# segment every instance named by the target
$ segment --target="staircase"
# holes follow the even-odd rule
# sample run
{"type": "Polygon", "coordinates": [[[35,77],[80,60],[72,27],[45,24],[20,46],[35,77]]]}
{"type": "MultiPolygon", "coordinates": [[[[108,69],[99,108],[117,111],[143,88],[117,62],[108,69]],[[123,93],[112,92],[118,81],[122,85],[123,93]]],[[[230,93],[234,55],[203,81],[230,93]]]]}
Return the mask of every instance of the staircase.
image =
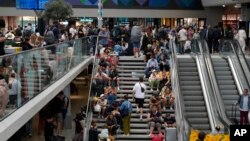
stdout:
{"type": "Polygon", "coordinates": [[[211,131],[207,110],[203,94],[199,76],[196,63],[194,59],[193,59],[188,56],[188,58],[178,58],[179,77],[180,85],[181,92],[184,104],[184,112],[187,119],[192,127],[192,128],[207,132],[211,131]]]}
{"type": "MultiPolygon", "coordinates": [[[[212,56],[212,61],[215,73],[215,74],[219,88],[225,107],[226,113],[229,118],[232,118],[232,105],[236,102],[237,102],[239,94],[234,80],[233,75],[230,69],[230,67],[227,60],[217,56],[212,56]]],[[[238,109],[237,111],[236,116],[239,122],[239,120],[240,114],[238,109]]]]}
{"type": "MultiPolygon", "coordinates": [[[[120,89],[117,94],[117,98],[122,100],[124,95],[128,94],[129,100],[132,104],[133,108],[131,116],[131,126],[130,135],[128,136],[123,136],[123,134],[119,132],[116,138],[116,141],[140,141],[151,140],[151,138],[147,135],[149,134],[149,130],[148,123],[146,118],[149,110],[149,100],[152,94],[150,90],[149,85],[147,80],[144,80],[144,82],[147,86],[146,95],[144,106],[144,111],[143,118],[142,122],[139,118],[139,114],[136,113],[136,107],[135,102],[132,98],[132,90],[135,83],[138,82],[140,76],[144,76],[145,69],[146,63],[143,62],[143,58],[135,58],[132,56],[120,56],[119,59],[119,64],[117,68],[117,69],[119,73],[120,85],[120,89]]],[[[103,119],[98,119],[98,128],[105,124],[105,120],[103,119]]],[[[172,113],[175,111],[171,110],[165,110],[166,111],[163,111],[164,116],[166,112],[170,112],[172,113]]],[[[164,128],[162,128],[162,133],[164,133],[164,128]]]]}

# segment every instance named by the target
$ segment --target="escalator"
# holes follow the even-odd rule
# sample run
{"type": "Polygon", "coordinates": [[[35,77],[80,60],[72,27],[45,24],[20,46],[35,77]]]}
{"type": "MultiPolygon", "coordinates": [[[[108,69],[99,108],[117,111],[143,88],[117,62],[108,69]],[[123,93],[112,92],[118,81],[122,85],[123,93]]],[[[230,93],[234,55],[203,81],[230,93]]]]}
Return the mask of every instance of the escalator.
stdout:
{"type": "Polygon", "coordinates": [[[187,57],[181,56],[183,57],[177,59],[178,61],[179,78],[180,88],[181,92],[180,93],[183,100],[184,110],[184,114],[192,128],[207,132],[211,131],[210,123],[209,119],[208,112],[203,94],[201,83],[201,82],[198,71],[196,61],[189,56],[187,57]]]}
{"type": "MultiPolygon", "coordinates": [[[[213,56],[211,57],[213,66],[219,89],[224,105],[226,113],[229,118],[233,118],[232,115],[232,107],[237,101],[239,95],[232,72],[231,68],[230,68],[228,60],[225,59],[219,56],[213,56]]],[[[239,120],[239,110],[236,114],[237,119],[239,120]]]]}

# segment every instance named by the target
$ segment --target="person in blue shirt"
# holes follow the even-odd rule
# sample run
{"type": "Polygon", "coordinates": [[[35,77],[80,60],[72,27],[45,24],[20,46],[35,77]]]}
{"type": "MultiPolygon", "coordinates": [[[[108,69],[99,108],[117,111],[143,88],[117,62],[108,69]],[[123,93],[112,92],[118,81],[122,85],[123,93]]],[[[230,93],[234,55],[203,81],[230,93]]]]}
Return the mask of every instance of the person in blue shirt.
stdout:
{"type": "Polygon", "coordinates": [[[122,103],[120,107],[120,111],[127,110],[128,110],[128,115],[124,117],[123,118],[123,127],[124,135],[129,136],[130,130],[130,123],[132,110],[132,106],[131,102],[128,101],[128,97],[126,94],[124,97],[124,101],[122,103]]]}
{"type": "Polygon", "coordinates": [[[155,55],[153,53],[151,56],[151,59],[148,60],[146,67],[145,74],[146,78],[150,78],[149,77],[151,74],[151,70],[156,69],[154,70],[158,70],[158,66],[159,67],[157,59],[155,59],[155,55]]]}

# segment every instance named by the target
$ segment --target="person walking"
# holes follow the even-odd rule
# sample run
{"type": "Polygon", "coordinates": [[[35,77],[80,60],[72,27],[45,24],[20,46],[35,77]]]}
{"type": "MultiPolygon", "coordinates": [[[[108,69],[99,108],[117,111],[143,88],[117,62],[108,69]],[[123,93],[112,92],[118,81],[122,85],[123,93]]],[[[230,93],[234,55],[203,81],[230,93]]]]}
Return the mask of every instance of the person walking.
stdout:
{"type": "Polygon", "coordinates": [[[145,96],[146,86],[143,82],[143,77],[140,77],[139,80],[140,81],[136,83],[133,88],[133,96],[135,100],[137,112],[138,114],[140,111],[140,120],[142,120],[143,111],[143,107],[145,96]]]}
{"type": "Polygon", "coordinates": [[[130,123],[132,110],[132,106],[131,102],[128,101],[128,97],[126,94],[124,97],[124,100],[121,105],[120,108],[121,113],[124,113],[122,114],[123,116],[122,115],[123,123],[123,129],[124,135],[129,136],[130,130],[130,123]]]}
{"type": "Polygon", "coordinates": [[[243,125],[248,125],[249,121],[248,123],[248,113],[250,109],[250,97],[248,93],[248,89],[244,89],[243,93],[244,94],[240,96],[238,100],[238,102],[240,109],[240,124],[243,125]]]}

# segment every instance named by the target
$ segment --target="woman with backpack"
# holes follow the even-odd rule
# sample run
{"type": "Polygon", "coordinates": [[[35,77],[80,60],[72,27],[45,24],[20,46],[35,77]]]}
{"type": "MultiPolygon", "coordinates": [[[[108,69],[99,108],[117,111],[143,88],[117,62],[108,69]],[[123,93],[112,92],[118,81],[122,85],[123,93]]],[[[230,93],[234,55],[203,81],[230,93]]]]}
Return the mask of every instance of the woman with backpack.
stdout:
{"type": "Polygon", "coordinates": [[[128,101],[128,97],[126,94],[124,97],[124,100],[120,107],[120,111],[123,121],[123,127],[124,135],[129,136],[130,130],[130,124],[132,109],[132,105],[130,101],[128,101]]]}

